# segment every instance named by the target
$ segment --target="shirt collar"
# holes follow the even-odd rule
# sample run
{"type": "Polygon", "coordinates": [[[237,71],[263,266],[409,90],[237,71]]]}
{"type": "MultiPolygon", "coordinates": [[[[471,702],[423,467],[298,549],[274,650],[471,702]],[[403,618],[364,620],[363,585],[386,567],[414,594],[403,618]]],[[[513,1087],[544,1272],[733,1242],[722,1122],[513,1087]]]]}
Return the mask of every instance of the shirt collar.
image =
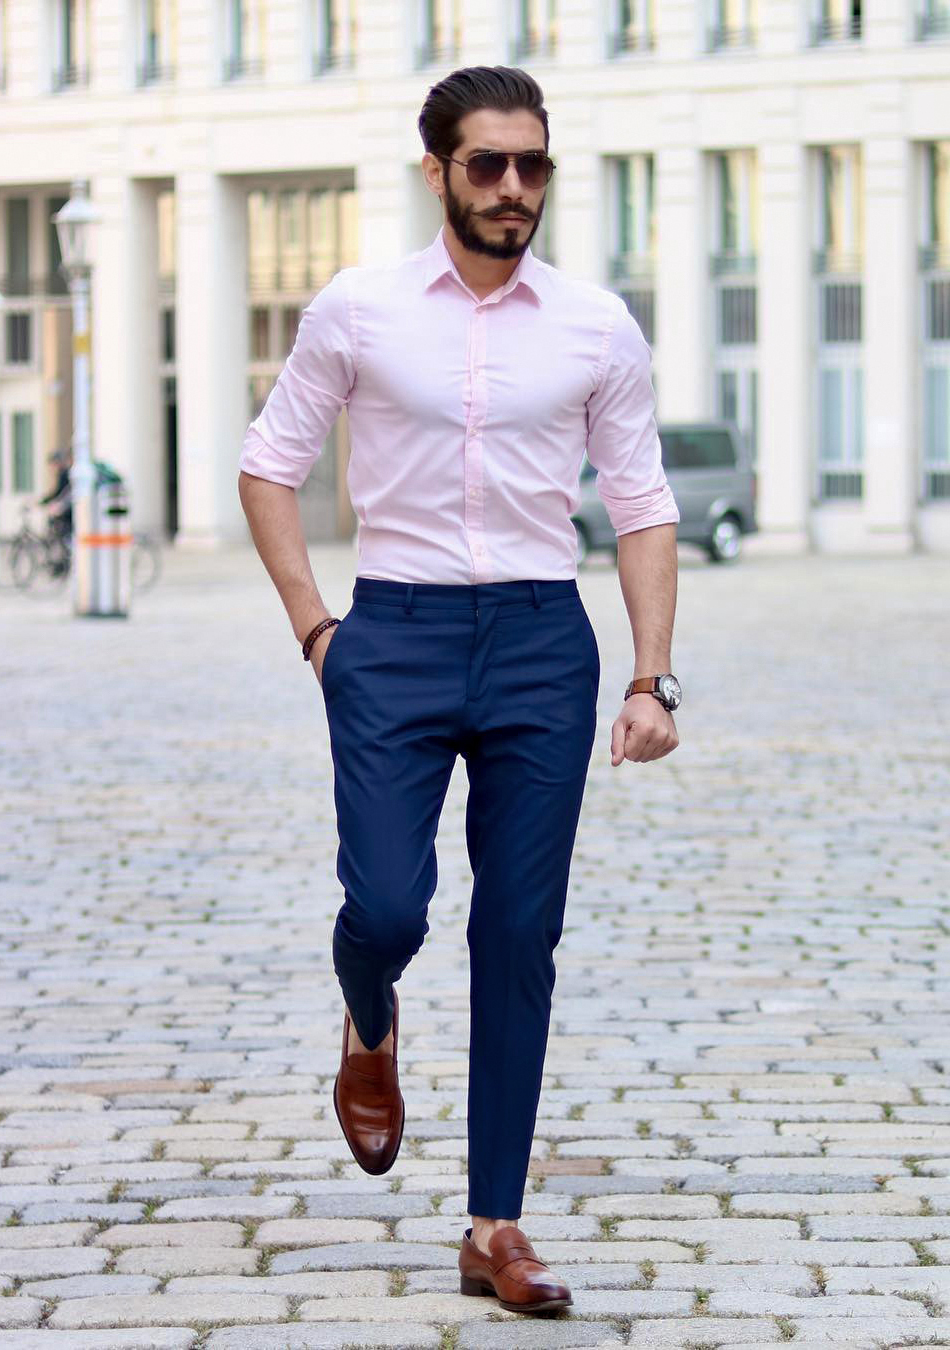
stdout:
{"type": "MultiPolygon", "coordinates": [[[[538,301],[543,300],[547,276],[542,265],[528,246],[511,276],[501,289],[502,296],[520,285],[527,286],[538,301]]],[[[425,283],[426,289],[445,274],[454,275],[461,285],[465,285],[445,245],[444,228],[440,229],[433,242],[425,251],[425,283]]]]}

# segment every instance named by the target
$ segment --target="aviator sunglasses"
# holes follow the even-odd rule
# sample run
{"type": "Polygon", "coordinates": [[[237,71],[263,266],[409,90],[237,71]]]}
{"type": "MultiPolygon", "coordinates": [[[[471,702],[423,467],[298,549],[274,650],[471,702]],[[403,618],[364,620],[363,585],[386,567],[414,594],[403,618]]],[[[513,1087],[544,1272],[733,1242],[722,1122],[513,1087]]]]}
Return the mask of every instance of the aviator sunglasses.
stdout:
{"type": "Polygon", "coordinates": [[[545,185],[550,179],[556,166],[547,154],[540,152],[507,153],[496,151],[482,151],[472,154],[466,162],[447,156],[438,156],[443,160],[459,164],[466,168],[468,180],[474,187],[483,188],[495,185],[505,176],[509,161],[514,160],[519,178],[525,188],[536,189],[545,185]]]}

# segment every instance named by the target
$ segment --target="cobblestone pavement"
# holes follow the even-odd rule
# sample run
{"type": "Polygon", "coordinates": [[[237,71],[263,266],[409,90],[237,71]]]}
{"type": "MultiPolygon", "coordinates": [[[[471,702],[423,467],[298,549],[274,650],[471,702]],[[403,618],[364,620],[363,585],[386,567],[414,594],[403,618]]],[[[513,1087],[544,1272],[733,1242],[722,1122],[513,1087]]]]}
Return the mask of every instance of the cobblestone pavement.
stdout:
{"type": "MultiPolygon", "coordinates": [[[[438,834],[440,880],[426,945],[402,978],[401,1068],[409,1123],[393,1172],[371,1179],[350,1159],[329,1099],[339,1056],[341,1009],[328,943],[339,903],[331,768],[322,696],[255,552],[169,556],[162,586],[139,599],[129,622],[70,619],[67,603],[0,592],[2,983],[0,987],[0,1347],[94,1348],[543,1347],[884,1347],[950,1344],[950,999],[946,561],[752,558],[723,569],[683,556],[675,667],[685,687],[679,752],[655,766],[609,766],[609,730],[630,672],[630,632],[613,566],[595,562],[579,580],[601,649],[600,724],[576,848],[523,1229],[574,1290],[573,1309],[553,1319],[527,1319],[458,1293],[456,1260],[464,1219],[468,862],[464,844],[465,763],[458,761],[438,834]]],[[[342,545],[312,550],[317,581],[336,614],[349,607],[355,553],[342,545]]]]}

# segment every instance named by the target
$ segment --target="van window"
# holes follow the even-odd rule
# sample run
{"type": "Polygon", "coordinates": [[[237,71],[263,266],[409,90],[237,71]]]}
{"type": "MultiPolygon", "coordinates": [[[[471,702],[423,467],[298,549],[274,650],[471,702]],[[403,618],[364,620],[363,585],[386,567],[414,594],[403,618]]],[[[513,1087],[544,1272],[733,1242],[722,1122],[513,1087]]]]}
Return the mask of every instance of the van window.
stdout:
{"type": "Polygon", "coordinates": [[[713,428],[701,429],[685,429],[665,432],[661,427],[660,434],[663,464],[666,469],[700,469],[735,468],[736,458],[732,439],[727,431],[713,428]]]}

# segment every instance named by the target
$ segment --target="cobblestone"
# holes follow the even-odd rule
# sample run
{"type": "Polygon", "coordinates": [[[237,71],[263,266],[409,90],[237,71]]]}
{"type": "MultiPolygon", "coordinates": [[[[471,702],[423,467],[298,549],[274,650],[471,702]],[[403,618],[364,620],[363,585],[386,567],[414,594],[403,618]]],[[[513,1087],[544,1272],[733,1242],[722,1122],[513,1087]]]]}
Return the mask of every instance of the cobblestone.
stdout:
{"type": "MultiPolygon", "coordinates": [[[[0,591],[6,721],[0,776],[0,1327],[0,1350],[336,1350],[349,1346],[692,1350],[699,1346],[897,1347],[950,1343],[950,1034],[947,708],[940,643],[944,563],[937,559],[749,559],[716,570],[683,555],[675,664],[686,691],[677,753],[657,765],[609,767],[609,727],[631,669],[629,628],[613,569],[595,558],[579,581],[601,650],[600,724],[574,856],[542,1095],[521,1224],[544,1259],[572,1285],[574,1305],[557,1319],[527,1319],[458,1293],[457,1246],[464,1228],[468,1025],[466,779],[457,764],[439,826],[439,886],[426,943],[402,980],[401,1080],[409,1111],[402,1153],[389,1175],[366,1177],[345,1148],[329,1097],[339,1057],[340,999],[329,954],[339,901],[332,777],[322,696],[287,635],[286,618],[255,553],[244,548],[203,556],[170,552],[162,585],[138,598],[128,625],[70,620],[60,602],[0,591]],[[915,735],[905,736],[895,698],[913,652],[915,735]]],[[[314,573],[334,613],[349,608],[354,554],[346,545],[313,548],[314,573]]]]}

